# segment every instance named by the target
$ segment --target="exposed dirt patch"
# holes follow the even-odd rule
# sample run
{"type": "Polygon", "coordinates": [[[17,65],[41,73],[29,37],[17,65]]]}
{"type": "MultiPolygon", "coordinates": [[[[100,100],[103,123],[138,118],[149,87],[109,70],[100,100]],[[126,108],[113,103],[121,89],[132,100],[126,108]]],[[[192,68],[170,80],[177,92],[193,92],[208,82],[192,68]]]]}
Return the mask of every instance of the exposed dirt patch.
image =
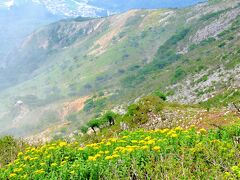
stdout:
{"type": "Polygon", "coordinates": [[[240,120],[240,116],[236,113],[235,112],[227,111],[226,110],[224,111],[207,112],[201,113],[198,118],[199,119],[200,119],[199,123],[197,125],[198,129],[199,128],[209,129],[223,126],[228,125],[235,123],[235,122],[240,120]]]}
{"type": "Polygon", "coordinates": [[[70,113],[75,112],[77,112],[83,109],[84,108],[84,104],[87,99],[89,99],[89,96],[87,96],[71,101],[65,102],[63,107],[61,116],[63,120],[64,120],[66,116],[70,113]]]}
{"type": "Polygon", "coordinates": [[[95,42],[89,54],[90,55],[100,55],[105,52],[105,51],[111,42],[114,36],[115,36],[119,33],[120,33],[126,22],[129,18],[135,15],[138,10],[132,10],[118,16],[114,16],[109,18],[110,24],[110,31],[108,32],[95,42]]]}

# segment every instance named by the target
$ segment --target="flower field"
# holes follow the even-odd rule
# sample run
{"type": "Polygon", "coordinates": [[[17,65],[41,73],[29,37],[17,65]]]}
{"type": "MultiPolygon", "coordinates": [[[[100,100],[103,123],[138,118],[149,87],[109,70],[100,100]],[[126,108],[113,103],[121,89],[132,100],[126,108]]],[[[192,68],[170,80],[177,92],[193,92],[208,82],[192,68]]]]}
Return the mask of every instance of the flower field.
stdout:
{"type": "Polygon", "coordinates": [[[49,179],[61,179],[65,180],[70,179],[171,179],[176,178],[187,179],[191,178],[198,179],[235,179],[240,178],[240,144],[233,139],[240,135],[240,129],[237,125],[217,130],[206,131],[205,129],[197,130],[193,127],[187,130],[181,128],[156,130],[148,131],[140,130],[133,132],[124,132],[116,138],[104,139],[100,142],[86,145],[81,145],[77,142],[72,143],[62,142],[57,142],[37,147],[28,147],[25,152],[20,152],[17,159],[13,162],[0,170],[0,179],[32,179],[36,180],[49,179]]]}

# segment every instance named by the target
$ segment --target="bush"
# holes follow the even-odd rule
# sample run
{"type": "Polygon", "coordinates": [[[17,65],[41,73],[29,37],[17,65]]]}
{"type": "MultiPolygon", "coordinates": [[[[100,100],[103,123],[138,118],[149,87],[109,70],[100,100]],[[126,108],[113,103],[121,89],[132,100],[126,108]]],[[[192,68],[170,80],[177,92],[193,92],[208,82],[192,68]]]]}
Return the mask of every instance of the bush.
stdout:
{"type": "Polygon", "coordinates": [[[154,95],[160,98],[165,101],[167,100],[167,95],[164,93],[160,91],[156,91],[155,93],[154,91],[154,95]]]}
{"type": "Polygon", "coordinates": [[[88,127],[87,126],[84,126],[80,127],[81,132],[85,134],[87,133],[88,129],[88,127]]]}
{"type": "Polygon", "coordinates": [[[186,76],[187,73],[181,68],[179,68],[181,67],[177,68],[174,75],[172,79],[172,83],[176,83],[178,81],[182,79],[186,76]]]}
{"type": "Polygon", "coordinates": [[[109,124],[110,126],[115,124],[115,120],[117,116],[117,114],[113,113],[115,112],[110,111],[106,112],[103,116],[103,119],[105,119],[105,121],[109,122],[109,124]]]}
{"type": "Polygon", "coordinates": [[[162,109],[164,104],[162,99],[156,96],[149,96],[142,98],[138,103],[130,105],[128,108],[128,111],[124,118],[128,119],[132,125],[144,124],[145,123],[149,120],[149,113],[159,113],[162,109]]]}
{"type": "Polygon", "coordinates": [[[7,136],[0,138],[0,168],[2,165],[6,165],[12,162],[16,159],[18,153],[24,149],[25,145],[23,141],[17,140],[15,139],[11,136],[7,136]]]}
{"type": "Polygon", "coordinates": [[[223,48],[226,44],[227,43],[223,42],[218,45],[219,48],[223,48]]]}

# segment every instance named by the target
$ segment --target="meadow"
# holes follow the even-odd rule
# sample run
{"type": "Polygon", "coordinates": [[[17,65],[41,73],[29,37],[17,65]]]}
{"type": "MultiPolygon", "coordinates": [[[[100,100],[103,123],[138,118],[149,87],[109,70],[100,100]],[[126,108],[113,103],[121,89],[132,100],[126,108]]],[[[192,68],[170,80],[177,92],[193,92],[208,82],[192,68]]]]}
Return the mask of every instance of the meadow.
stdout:
{"type": "Polygon", "coordinates": [[[184,129],[177,127],[173,129],[141,130],[137,130],[132,132],[126,131],[121,132],[119,136],[106,139],[90,144],[82,144],[78,142],[68,142],[62,141],[54,142],[36,147],[32,146],[19,153],[15,161],[0,169],[0,179],[64,179],[145,179],[171,179],[175,178],[180,179],[235,179],[240,178],[240,145],[238,139],[240,132],[239,124],[237,124],[213,130],[197,129],[193,126],[188,129],[184,129]]]}

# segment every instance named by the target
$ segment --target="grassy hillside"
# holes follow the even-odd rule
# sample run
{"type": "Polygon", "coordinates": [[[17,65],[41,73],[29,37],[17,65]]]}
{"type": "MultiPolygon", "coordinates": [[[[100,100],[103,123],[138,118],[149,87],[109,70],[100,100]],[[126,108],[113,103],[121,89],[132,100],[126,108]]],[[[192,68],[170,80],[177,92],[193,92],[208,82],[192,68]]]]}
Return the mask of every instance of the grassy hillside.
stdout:
{"type": "MultiPolygon", "coordinates": [[[[133,10],[122,14],[100,19],[77,19],[61,21],[42,28],[36,31],[25,40],[18,52],[9,59],[9,66],[0,76],[4,78],[8,74],[12,75],[11,81],[16,84],[10,88],[1,90],[0,96],[3,102],[0,106],[0,124],[4,126],[5,133],[15,131],[14,129],[23,129],[27,122],[31,122],[33,117],[26,113],[22,116],[24,120],[17,124],[15,119],[19,117],[19,112],[13,118],[11,113],[5,113],[7,109],[13,109],[15,102],[22,100],[30,113],[44,114],[46,107],[52,107],[53,112],[55,121],[49,124],[65,122],[58,113],[62,109],[54,109],[53,107],[60,107],[66,101],[85,96],[91,96],[90,105],[86,103],[89,109],[73,113],[70,128],[78,126],[85,120],[98,115],[104,110],[132,102],[138,97],[149,94],[157,89],[164,91],[170,96],[168,100],[192,103],[203,101],[228,88],[233,89],[239,88],[239,79],[237,75],[239,71],[239,3],[235,0],[227,1],[213,1],[188,8],[182,9],[148,10],[133,10]]],[[[37,121],[41,122],[49,118],[39,117],[37,121]]]]}
{"type": "Polygon", "coordinates": [[[91,120],[80,128],[83,134],[77,134],[67,137],[64,141],[60,136],[51,141],[51,143],[37,143],[30,145],[22,141],[16,140],[10,137],[0,138],[0,178],[3,179],[117,179],[158,179],[179,178],[190,179],[194,178],[205,179],[235,179],[239,178],[239,154],[240,118],[238,110],[232,111],[220,110],[217,108],[213,109],[203,110],[201,105],[184,105],[166,102],[166,96],[157,91],[154,95],[144,97],[134,104],[129,105],[126,113],[122,115],[114,113],[109,111],[101,116],[91,120]]]}
{"type": "Polygon", "coordinates": [[[117,137],[107,139],[103,139],[97,143],[83,145],[76,142],[71,143],[61,142],[56,142],[37,147],[28,147],[25,152],[20,152],[17,159],[12,163],[0,170],[0,175],[1,179],[79,179],[120,179],[124,178],[139,179],[157,179],[180,178],[189,179],[193,178],[206,179],[228,179],[230,178],[235,179],[239,178],[239,144],[232,140],[240,135],[239,129],[239,125],[237,125],[215,130],[207,131],[204,129],[197,130],[193,127],[189,129],[185,130],[181,128],[146,131],[142,130],[131,132],[126,131],[117,137]]]}

